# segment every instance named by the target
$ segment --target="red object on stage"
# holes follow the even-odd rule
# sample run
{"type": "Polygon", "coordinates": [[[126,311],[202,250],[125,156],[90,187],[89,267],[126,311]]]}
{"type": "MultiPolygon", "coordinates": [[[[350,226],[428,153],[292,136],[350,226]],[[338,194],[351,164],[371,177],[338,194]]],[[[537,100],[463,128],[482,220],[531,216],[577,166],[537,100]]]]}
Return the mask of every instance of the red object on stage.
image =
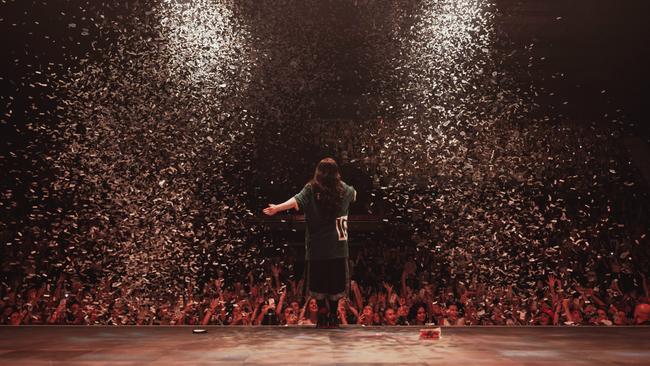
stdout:
{"type": "Polygon", "coordinates": [[[440,326],[435,328],[430,328],[420,329],[420,339],[423,340],[437,340],[441,338],[441,330],[440,326]]]}

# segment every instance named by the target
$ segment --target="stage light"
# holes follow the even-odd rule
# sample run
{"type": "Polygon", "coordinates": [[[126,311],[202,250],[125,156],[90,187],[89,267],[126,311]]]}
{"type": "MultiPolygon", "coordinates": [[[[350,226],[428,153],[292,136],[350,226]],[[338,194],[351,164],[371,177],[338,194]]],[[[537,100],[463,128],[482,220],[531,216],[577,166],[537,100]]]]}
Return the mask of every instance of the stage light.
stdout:
{"type": "Polygon", "coordinates": [[[223,83],[233,71],[231,60],[244,56],[245,40],[248,34],[241,18],[236,18],[233,12],[233,4],[226,1],[211,1],[201,0],[184,3],[172,0],[164,0],[159,9],[163,36],[167,41],[167,50],[170,72],[177,74],[184,74],[194,83],[211,83],[223,88],[228,87],[228,83],[223,83]]]}

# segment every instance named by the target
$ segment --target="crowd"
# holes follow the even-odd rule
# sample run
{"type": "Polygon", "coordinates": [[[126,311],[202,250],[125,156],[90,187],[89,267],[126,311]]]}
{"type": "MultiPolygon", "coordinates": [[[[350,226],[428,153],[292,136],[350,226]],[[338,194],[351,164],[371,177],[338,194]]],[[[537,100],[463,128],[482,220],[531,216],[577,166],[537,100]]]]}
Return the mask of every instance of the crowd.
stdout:
{"type": "MultiPolygon", "coordinates": [[[[434,256],[425,256],[427,265],[421,267],[411,260],[413,249],[387,247],[360,248],[351,260],[352,278],[349,295],[339,300],[338,311],[340,324],[369,326],[386,325],[424,325],[431,324],[447,326],[488,325],[522,326],[527,325],[650,325],[650,306],[647,278],[642,273],[629,277],[616,271],[617,260],[602,259],[603,266],[612,268],[608,282],[578,281],[574,278],[549,274],[544,278],[538,278],[528,290],[515,285],[497,286],[479,280],[479,276],[453,280],[439,276],[445,264],[431,262],[434,256]]],[[[0,302],[1,324],[151,325],[314,325],[318,308],[316,300],[304,296],[303,280],[290,274],[278,264],[269,264],[263,274],[262,281],[251,270],[243,281],[221,278],[206,280],[199,290],[189,286],[186,293],[175,299],[147,299],[124,293],[118,284],[106,279],[94,286],[83,282],[89,279],[62,273],[54,286],[35,284],[23,292],[3,282],[0,302]]]]}

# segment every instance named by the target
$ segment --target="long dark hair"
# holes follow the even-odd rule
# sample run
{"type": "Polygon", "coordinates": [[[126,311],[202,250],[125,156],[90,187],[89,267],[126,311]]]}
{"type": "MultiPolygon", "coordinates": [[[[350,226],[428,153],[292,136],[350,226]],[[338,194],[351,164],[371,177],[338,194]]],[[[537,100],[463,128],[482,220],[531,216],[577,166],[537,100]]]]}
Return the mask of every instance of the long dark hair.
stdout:
{"type": "Polygon", "coordinates": [[[314,176],[309,183],[311,185],[317,205],[326,218],[335,218],[341,208],[344,192],[338,165],[334,159],[328,157],[321,160],[318,164],[315,171],[314,176]]]}

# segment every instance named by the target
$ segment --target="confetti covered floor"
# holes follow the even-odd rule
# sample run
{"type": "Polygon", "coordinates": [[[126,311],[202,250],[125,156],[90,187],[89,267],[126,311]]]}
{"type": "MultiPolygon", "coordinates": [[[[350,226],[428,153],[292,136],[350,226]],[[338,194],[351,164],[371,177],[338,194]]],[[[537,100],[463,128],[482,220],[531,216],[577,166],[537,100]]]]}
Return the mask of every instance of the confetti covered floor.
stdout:
{"type": "Polygon", "coordinates": [[[443,337],[437,341],[420,341],[417,327],[387,328],[361,328],[355,327],[333,330],[319,330],[307,328],[208,328],[208,334],[192,334],[192,327],[4,327],[0,328],[0,364],[15,365],[218,365],[293,364],[308,365],[335,364],[502,365],[647,365],[650,358],[648,343],[650,327],[585,328],[501,328],[495,327],[443,329],[443,337]]]}

